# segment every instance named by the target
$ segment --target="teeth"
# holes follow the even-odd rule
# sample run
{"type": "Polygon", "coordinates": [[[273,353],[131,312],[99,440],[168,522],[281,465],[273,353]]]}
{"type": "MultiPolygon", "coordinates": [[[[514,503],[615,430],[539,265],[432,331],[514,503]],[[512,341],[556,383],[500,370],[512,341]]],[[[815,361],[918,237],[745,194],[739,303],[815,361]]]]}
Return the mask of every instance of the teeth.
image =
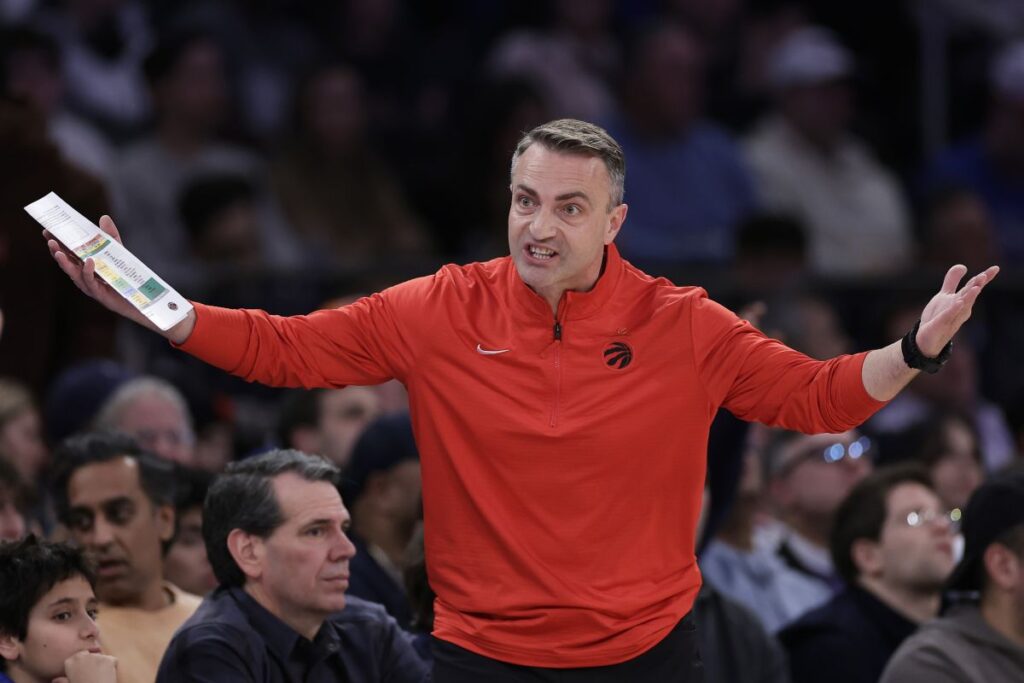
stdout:
{"type": "Polygon", "coordinates": [[[553,257],[556,253],[552,250],[540,247],[530,246],[529,248],[531,255],[537,258],[545,259],[553,257]]]}

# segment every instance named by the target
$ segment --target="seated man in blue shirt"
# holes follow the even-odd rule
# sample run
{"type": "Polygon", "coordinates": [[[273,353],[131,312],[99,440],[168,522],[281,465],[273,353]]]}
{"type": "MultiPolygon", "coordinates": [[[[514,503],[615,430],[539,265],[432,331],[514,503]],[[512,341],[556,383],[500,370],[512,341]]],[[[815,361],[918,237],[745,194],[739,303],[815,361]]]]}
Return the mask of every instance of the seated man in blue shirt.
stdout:
{"type": "Polygon", "coordinates": [[[401,631],[381,606],[346,595],[350,561],[356,551],[346,534],[350,518],[337,490],[338,469],[324,459],[289,450],[278,450],[231,465],[212,485],[204,505],[203,532],[208,557],[220,585],[176,634],[161,663],[157,682],[298,681],[313,683],[330,681],[406,683],[424,681],[428,671],[401,631]]]}

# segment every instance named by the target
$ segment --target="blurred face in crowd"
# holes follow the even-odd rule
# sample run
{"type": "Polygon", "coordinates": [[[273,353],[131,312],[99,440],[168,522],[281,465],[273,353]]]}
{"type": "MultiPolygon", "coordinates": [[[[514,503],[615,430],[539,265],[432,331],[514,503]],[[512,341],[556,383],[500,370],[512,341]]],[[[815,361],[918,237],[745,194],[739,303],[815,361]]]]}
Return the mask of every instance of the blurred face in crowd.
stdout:
{"type": "Polygon", "coordinates": [[[213,134],[222,122],[227,110],[227,90],[224,61],[221,51],[212,41],[198,39],[185,49],[174,68],[156,88],[157,98],[161,110],[165,116],[172,117],[184,127],[200,135],[213,134]]]}
{"type": "Polygon", "coordinates": [[[928,227],[929,256],[931,261],[944,267],[951,263],[963,263],[971,273],[980,272],[998,260],[994,228],[988,210],[980,198],[971,194],[963,194],[945,205],[931,216],[928,227]]]}
{"type": "Polygon", "coordinates": [[[389,520],[404,531],[411,531],[414,525],[422,516],[421,498],[422,494],[421,468],[418,460],[406,460],[395,465],[385,472],[373,473],[367,483],[366,488],[359,500],[360,505],[364,499],[369,499],[376,515],[389,520]]]}
{"type": "Polygon", "coordinates": [[[133,458],[126,456],[81,467],[72,474],[67,485],[69,508],[67,524],[71,536],[89,552],[97,564],[97,594],[103,602],[119,605],[140,606],[152,609],[158,605],[145,604],[150,600],[162,600],[162,543],[170,540],[174,533],[174,512],[171,506],[153,504],[142,488],[138,462],[133,458]]]}
{"type": "Polygon", "coordinates": [[[125,405],[116,418],[115,429],[131,436],[145,449],[167,460],[187,465],[193,465],[194,436],[187,417],[182,411],[179,405],[160,393],[153,392],[140,395],[129,404],[125,405]]]}
{"type": "Polygon", "coordinates": [[[783,445],[778,467],[772,484],[772,497],[788,514],[809,519],[827,520],[831,517],[853,486],[871,472],[872,466],[867,440],[862,440],[856,431],[835,435],[825,434],[797,437],[783,445]]]}
{"type": "Polygon", "coordinates": [[[0,425],[0,452],[18,471],[20,476],[28,483],[36,482],[47,463],[49,455],[43,436],[41,420],[38,412],[33,406],[23,410],[0,425]]]}
{"type": "Polygon", "coordinates": [[[26,530],[26,521],[18,505],[16,494],[0,484],[0,541],[13,541],[18,540],[25,536],[26,530]]]}
{"type": "Polygon", "coordinates": [[[854,555],[862,577],[870,577],[894,588],[917,593],[935,593],[939,590],[954,568],[955,562],[953,548],[954,535],[947,516],[948,512],[938,497],[926,487],[916,482],[907,482],[895,486],[887,496],[887,515],[878,541],[858,540],[861,547],[854,555]]]}
{"type": "Polygon", "coordinates": [[[980,451],[975,434],[963,420],[956,418],[943,422],[945,451],[932,466],[930,472],[937,494],[947,508],[964,508],[970,496],[982,482],[984,475],[980,460],[980,451]]]}
{"type": "Polygon", "coordinates": [[[510,253],[522,280],[555,308],[563,290],[586,291],[592,288],[599,276],[606,245],[611,244],[625,220],[627,207],[624,203],[611,208],[611,184],[606,166],[599,157],[551,151],[539,143],[533,143],[519,158],[512,174],[512,201],[508,219],[510,253]]]}
{"type": "Polygon", "coordinates": [[[831,147],[840,141],[848,128],[853,114],[853,91],[850,85],[844,81],[836,81],[828,83],[815,84],[793,87],[781,94],[780,108],[786,119],[812,143],[821,147],[831,147]]]}
{"type": "Polygon", "coordinates": [[[305,119],[304,123],[314,141],[330,152],[341,152],[351,148],[363,138],[366,120],[365,102],[361,82],[356,72],[349,68],[337,67],[323,72],[316,76],[307,87],[306,98],[304,103],[305,119]]]}
{"type": "Polygon", "coordinates": [[[7,662],[7,672],[14,681],[51,681],[65,675],[65,660],[81,651],[100,653],[99,630],[96,623],[97,600],[87,580],[79,575],[56,583],[34,606],[29,615],[25,639],[0,635],[0,654],[7,662]]]}
{"type": "Polygon", "coordinates": [[[241,561],[235,557],[247,578],[245,588],[270,611],[303,633],[316,629],[323,619],[344,607],[349,575],[349,561],[355,554],[355,548],[345,533],[349,524],[349,515],[335,487],[326,481],[310,482],[294,473],[285,473],[272,479],[273,491],[285,521],[265,539],[246,535],[236,528],[231,534],[245,536],[249,545],[241,561]]]}
{"type": "Polygon", "coordinates": [[[669,135],[684,131],[699,117],[702,105],[704,57],[702,48],[694,36],[685,30],[674,26],[666,26],[653,33],[639,49],[635,71],[631,76],[633,92],[630,103],[633,111],[640,116],[642,125],[651,132],[669,135]]]}
{"type": "Polygon", "coordinates": [[[63,94],[63,83],[57,65],[50,60],[46,54],[38,50],[23,50],[8,57],[6,76],[8,92],[12,95],[26,99],[46,117],[55,113],[60,105],[63,94]]]}
{"type": "Polygon", "coordinates": [[[326,391],[321,394],[319,404],[319,447],[311,451],[322,455],[339,467],[343,467],[347,464],[356,441],[367,425],[380,414],[379,400],[374,390],[368,387],[349,386],[343,389],[326,391]]]}
{"type": "Polygon", "coordinates": [[[203,595],[216,587],[217,583],[208,559],[202,534],[202,509],[198,506],[184,511],[179,518],[178,532],[164,559],[164,578],[181,589],[196,595],[203,595]]]}

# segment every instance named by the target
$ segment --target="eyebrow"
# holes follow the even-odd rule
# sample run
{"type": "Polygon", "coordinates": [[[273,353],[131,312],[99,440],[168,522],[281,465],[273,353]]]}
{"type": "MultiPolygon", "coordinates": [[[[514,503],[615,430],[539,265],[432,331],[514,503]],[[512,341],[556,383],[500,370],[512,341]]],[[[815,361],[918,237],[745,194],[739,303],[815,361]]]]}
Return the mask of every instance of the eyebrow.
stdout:
{"type": "MultiPolygon", "coordinates": [[[[555,201],[563,201],[574,198],[580,198],[590,203],[591,201],[589,197],[585,192],[577,190],[559,195],[555,197],[555,201]]],[[[521,183],[516,185],[516,189],[530,195],[535,197],[539,196],[535,190],[521,183]]]]}
{"type": "Polygon", "coordinates": [[[65,604],[75,604],[75,599],[69,597],[65,597],[57,600],[49,604],[48,607],[52,608],[53,607],[65,604]]]}

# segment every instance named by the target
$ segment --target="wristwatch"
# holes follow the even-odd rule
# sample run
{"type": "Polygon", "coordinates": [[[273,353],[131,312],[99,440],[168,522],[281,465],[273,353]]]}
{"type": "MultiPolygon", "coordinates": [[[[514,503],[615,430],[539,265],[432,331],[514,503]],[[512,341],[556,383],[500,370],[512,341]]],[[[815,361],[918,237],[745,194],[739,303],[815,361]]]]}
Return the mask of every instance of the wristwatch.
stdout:
{"type": "Polygon", "coordinates": [[[945,346],[937,357],[926,357],[917,345],[916,339],[921,323],[920,318],[915,324],[912,330],[903,337],[901,345],[904,361],[910,368],[921,370],[930,374],[936,374],[949,359],[952,349],[952,340],[945,346]]]}

